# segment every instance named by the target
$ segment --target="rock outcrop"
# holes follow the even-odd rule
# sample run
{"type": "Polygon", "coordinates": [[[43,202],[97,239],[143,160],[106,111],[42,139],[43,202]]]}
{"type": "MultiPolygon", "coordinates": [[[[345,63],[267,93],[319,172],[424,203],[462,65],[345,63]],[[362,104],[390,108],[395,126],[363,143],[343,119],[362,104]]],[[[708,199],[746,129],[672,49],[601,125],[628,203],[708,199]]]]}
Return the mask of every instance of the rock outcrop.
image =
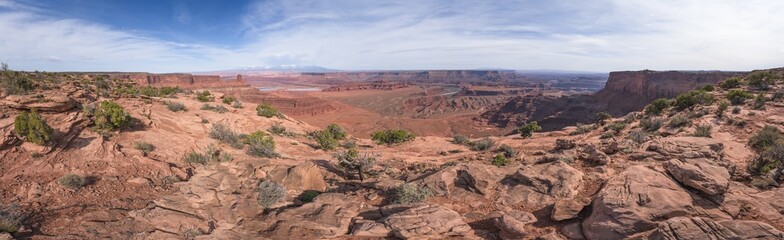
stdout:
{"type": "Polygon", "coordinates": [[[583,232],[588,239],[622,239],[638,233],[651,230],[657,227],[658,221],[680,216],[690,216],[694,211],[692,196],[665,175],[643,166],[632,166],[625,171],[609,180],[599,194],[594,199],[592,213],[582,224],[583,232]]]}
{"type": "Polygon", "coordinates": [[[696,218],[680,217],[676,217],[663,222],[659,223],[657,230],[652,235],[651,239],[682,240],[717,239],[780,239],[784,238],[784,233],[764,222],[752,221],[734,220],[714,221],[710,219],[695,217],[696,218]]]}

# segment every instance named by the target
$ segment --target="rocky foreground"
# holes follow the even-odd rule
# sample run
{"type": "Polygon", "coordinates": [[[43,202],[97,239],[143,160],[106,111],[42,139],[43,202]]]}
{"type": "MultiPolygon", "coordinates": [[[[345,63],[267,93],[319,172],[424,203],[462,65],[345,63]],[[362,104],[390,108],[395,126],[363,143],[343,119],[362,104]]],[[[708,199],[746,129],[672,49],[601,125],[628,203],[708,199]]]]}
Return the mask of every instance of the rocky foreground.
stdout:
{"type": "MultiPolygon", "coordinates": [[[[3,221],[9,218],[10,206],[17,206],[21,221],[17,229],[5,229],[1,238],[66,239],[366,239],[714,239],[784,239],[784,188],[779,187],[782,169],[781,159],[765,158],[771,152],[748,146],[765,126],[784,130],[784,102],[777,96],[780,86],[755,87],[748,76],[745,85],[701,91],[692,104],[681,105],[683,100],[668,103],[658,112],[653,109],[553,132],[534,133],[529,139],[514,135],[477,140],[462,145],[456,138],[420,137],[404,143],[388,145],[375,144],[368,136],[351,136],[336,150],[324,151],[309,133],[319,129],[285,116],[259,117],[255,104],[247,103],[240,107],[206,108],[194,93],[182,92],[163,97],[120,91],[95,86],[93,76],[60,77],[57,83],[36,82],[34,92],[23,94],[3,94],[0,100],[0,174],[3,221]],[[273,137],[275,155],[257,157],[245,146],[238,147],[210,135],[218,123],[242,134],[260,130],[273,137]],[[42,146],[16,134],[13,123],[17,115],[34,108],[54,130],[51,142],[42,146]],[[112,131],[97,131],[95,119],[86,109],[108,99],[117,102],[133,119],[127,127],[112,131]],[[376,156],[377,162],[366,170],[363,181],[340,164],[334,155],[350,148],[376,156]],[[763,95],[763,105],[747,96],[728,107],[722,104],[735,89],[763,95]],[[68,173],[86,176],[87,182],[79,188],[66,187],[60,178],[68,173]],[[280,199],[270,202],[263,201],[273,194],[260,187],[264,182],[280,184],[284,190],[280,199]],[[202,162],[188,161],[190,153],[208,151],[227,158],[202,162]],[[501,145],[509,161],[494,161],[501,145]],[[155,146],[147,151],[136,146],[140,141],[155,146]],[[181,103],[185,110],[172,111],[171,102],[181,103]],[[478,148],[480,141],[491,147],[478,148]]],[[[215,92],[205,104],[218,105],[228,96],[215,92]]]]}

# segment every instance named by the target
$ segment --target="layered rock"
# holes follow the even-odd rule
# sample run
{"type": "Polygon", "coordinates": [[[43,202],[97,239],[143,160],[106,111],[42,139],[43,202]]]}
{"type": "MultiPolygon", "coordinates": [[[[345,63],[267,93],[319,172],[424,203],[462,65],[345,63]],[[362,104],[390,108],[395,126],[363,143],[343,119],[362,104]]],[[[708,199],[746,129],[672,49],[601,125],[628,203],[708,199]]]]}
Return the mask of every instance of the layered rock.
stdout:
{"type": "Polygon", "coordinates": [[[734,220],[714,221],[710,219],[695,217],[696,218],[680,217],[676,217],[663,222],[659,224],[656,231],[650,239],[683,240],[716,239],[780,239],[784,238],[784,233],[764,222],[752,221],[734,220]]]}
{"type": "Polygon", "coordinates": [[[526,166],[517,171],[511,178],[512,180],[506,195],[501,200],[509,206],[520,204],[532,207],[540,207],[554,203],[556,199],[570,199],[575,197],[578,193],[582,183],[584,174],[578,170],[561,161],[554,161],[556,162],[526,166]]]}

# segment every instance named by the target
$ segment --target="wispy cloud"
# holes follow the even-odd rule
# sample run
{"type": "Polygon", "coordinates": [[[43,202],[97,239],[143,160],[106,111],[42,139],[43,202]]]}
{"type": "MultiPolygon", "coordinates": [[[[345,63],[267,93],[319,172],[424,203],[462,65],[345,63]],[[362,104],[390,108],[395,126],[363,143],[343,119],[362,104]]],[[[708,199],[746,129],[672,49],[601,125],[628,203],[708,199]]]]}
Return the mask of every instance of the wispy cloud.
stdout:
{"type": "MultiPolygon", "coordinates": [[[[779,14],[784,11],[784,2],[760,0],[735,1],[725,0],[648,1],[644,0],[602,0],[589,2],[564,0],[544,1],[521,0],[477,1],[462,0],[372,1],[348,0],[323,1],[311,0],[269,0],[253,2],[238,19],[237,30],[243,32],[242,43],[232,46],[219,46],[208,43],[171,42],[112,26],[77,19],[49,17],[35,8],[9,0],[0,0],[0,60],[28,69],[77,70],[196,71],[255,65],[275,65],[284,64],[317,65],[341,69],[450,69],[488,67],[523,69],[613,70],[638,69],[713,69],[742,70],[781,66],[784,54],[784,19],[779,14]]],[[[174,8],[173,18],[182,23],[193,21],[187,5],[174,8]]]]}

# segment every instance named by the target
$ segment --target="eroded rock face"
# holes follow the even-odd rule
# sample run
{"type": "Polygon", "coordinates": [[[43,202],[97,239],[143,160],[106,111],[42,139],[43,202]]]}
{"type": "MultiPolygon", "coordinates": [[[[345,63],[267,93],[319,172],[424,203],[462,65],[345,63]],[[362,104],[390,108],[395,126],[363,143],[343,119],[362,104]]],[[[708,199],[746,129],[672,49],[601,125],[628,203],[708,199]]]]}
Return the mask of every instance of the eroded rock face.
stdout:
{"type": "Polygon", "coordinates": [[[650,157],[656,160],[667,160],[675,158],[680,159],[695,159],[704,158],[718,163],[722,162],[724,146],[721,141],[709,138],[691,137],[676,137],[674,138],[666,138],[652,142],[648,145],[647,150],[653,153],[650,157]]]}
{"type": "Polygon", "coordinates": [[[577,199],[560,199],[555,202],[551,213],[551,217],[553,220],[560,221],[575,218],[582,210],[586,206],[590,204],[590,199],[584,198],[579,198],[577,199]]]}
{"type": "Polygon", "coordinates": [[[563,198],[568,199],[575,197],[582,183],[584,174],[580,171],[561,161],[555,162],[526,166],[517,171],[514,175],[511,176],[512,184],[503,200],[507,204],[511,205],[518,204],[525,204],[531,206],[544,206],[552,203],[557,199],[563,198]]]}
{"type": "Polygon", "coordinates": [[[72,109],[76,106],[76,102],[68,96],[60,95],[12,95],[0,100],[0,105],[8,106],[8,107],[20,110],[29,110],[34,108],[38,111],[43,112],[50,112],[59,113],[68,111],[72,109]]]}
{"type": "Polygon", "coordinates": [[[684,240],[717,239],[780,239],[784,238],[784,233],[766,223],[755,221],[731,220],[726,220],[717,222],[710,219],[695,217],[696,218],[680,217],[676,217],[663,222],[659,223],[657,230],[651,235],[651,239],[684,240]]]}
{"type": "Polygon", "coordinates": [[[678,185],[663,174],[642,166],[632,166],[617,176],[610,179],[594,200],[592,214],[582,224],[584,234],[589,239],[621,239],[637,233],[654,229],[659,221],[679,216],[687,216],[693,212],[692,197],[678,185]]]}
{"type": "Polygon", "coordinates": [[[603,152],[598,150],[595,146],[591,145],[589,145],[583,148],[583,154],[582,158],[592,164],[597,165],[605,165],[609,163],[610,163],[611,159],[608,155],[603,152]]]}
{"type": "Polygon", "coordinates": [[[382,221],[385,225],[391,229],[394,236],[405,239],[421,239],[434,238],[465,237],[473,234],[470,227],[457,212],[438,205],[420,204],[416,204],[403,211],[393,214],[382,221]]]}
{"type": "Polygon", "coordinates": [[[342,236],[348,233],[352,218],[358,215],[359,210],[361,206],[347,196],[336,193],[326,193],[316,197],[313,202],[294,208],[287,209],[273,216],[273,222],[268,229],[264,230],[262,235],[266,237],[277,238],[310,239],[329,238],[342,236]]]}
{"type": "Polygon", "coordinates": [[[707,160],[701,159],[685,161],[674,159],[664,163],[665,169],[678,181],[685,185],[696,189],[708,195],[722,195],[727,189],[729,187],[730,175],[728,171],[725,167],[718,166],[707,160]]]}

